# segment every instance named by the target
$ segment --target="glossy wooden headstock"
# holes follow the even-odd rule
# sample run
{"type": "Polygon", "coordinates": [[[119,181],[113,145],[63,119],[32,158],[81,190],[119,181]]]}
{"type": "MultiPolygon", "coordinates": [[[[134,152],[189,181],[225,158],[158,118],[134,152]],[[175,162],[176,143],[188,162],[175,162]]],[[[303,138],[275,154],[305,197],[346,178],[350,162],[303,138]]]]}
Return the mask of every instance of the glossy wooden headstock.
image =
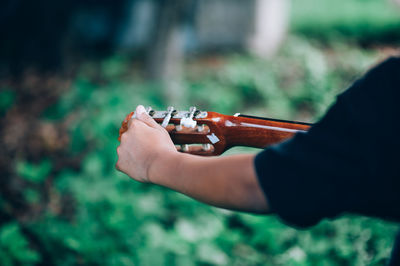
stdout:
{"type": "MultiPolygon", "coordinates": [[[[176,111],[173,107],[169,107],[167,111],[155,111],[147,107],[147,112],[151,116],[168,131],[174,143],[179,151],[194,154],[208,156],[221,154],[225,151],[234,146],[244,146],[262,148],[282,141],[291,137],[296,133],[300,131],[307,131],[311,125],[306,123],[254,117],[237,114],[233,116],[224,115],[214,112],[199,111],[195,107],[191,107],[189,111],[176,111]]],[[[128,120],[135,118],[134,111],[127,116],[123,122],[119,132],[119,141],[121,136],[128,128],[128,120]]]]}

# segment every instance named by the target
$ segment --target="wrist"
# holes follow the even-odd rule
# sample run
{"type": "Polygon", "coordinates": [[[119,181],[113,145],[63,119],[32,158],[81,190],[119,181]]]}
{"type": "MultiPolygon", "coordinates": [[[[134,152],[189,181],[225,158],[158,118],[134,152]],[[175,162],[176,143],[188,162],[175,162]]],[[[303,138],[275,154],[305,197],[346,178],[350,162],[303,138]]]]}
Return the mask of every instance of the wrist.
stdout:
{"type": "Polygon", "coordinates": [[[176,173],[178,168],[176,164],[179,164],[182,159],[183,154],[176,151],[172,151],[170,152],[163,152],[158,154],[154,156],[153,161],[149,166],[147,173],[148,179],[149,182],[155,184],[164,186],[168,183],[167,180],[171,178],[171,176],[177,175],[176,173]]]}

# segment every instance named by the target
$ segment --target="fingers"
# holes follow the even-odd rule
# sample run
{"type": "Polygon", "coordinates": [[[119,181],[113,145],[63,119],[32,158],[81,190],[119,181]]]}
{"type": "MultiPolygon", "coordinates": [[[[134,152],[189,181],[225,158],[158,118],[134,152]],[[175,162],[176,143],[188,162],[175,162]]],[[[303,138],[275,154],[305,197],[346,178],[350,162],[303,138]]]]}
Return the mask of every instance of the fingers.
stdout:
{"type": "Polygon", "coordinates": [[[137,119],[143,122],[147,125],[154,128],[159,128],[160,126],[156,121],[147,114],[145,109],[142,105],[138,105],[135,112],[136,114],[137,119]]]}

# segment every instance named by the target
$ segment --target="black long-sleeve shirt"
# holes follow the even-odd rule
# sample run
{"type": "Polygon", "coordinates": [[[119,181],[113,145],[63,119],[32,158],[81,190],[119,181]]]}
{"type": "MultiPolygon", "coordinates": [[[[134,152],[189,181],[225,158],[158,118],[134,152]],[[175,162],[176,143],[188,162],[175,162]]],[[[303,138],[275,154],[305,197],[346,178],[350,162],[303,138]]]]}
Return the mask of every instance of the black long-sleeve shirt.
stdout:
{"type": "MultiPolygon", "coordinates": [[[[337,97],[337,101],[328,111],[325,116],[306,133],[299,133],[293,138],[283,143],[267,148],[256,156],[255,165],[260,184],[273,211],[279,215],[283,221],[291,225],[302,227],[312,226],[324,218],[333,218],[343,213],[351,213],[382,218],[400,222],[400,102],[400,58],[392,57],[368,72],[364,77],[356,82],[347,90],[337,97]]],[[[400,249],[395,254],[400,257],[400,249]]],[[[392,257],[392,262],[397,258],[392,257]]]]}

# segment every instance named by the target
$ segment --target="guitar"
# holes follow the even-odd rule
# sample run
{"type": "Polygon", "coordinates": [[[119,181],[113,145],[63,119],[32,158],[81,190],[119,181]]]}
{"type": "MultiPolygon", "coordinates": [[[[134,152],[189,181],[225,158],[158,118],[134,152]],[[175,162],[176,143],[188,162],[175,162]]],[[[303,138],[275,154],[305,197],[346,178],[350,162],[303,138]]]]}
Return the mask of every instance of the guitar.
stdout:
{"type": "MultiPolygon", "coordinates": [[[[270,145],[278,143],[290,138],[298,132],[305,132],[310,128],[311,124],[307,123],[256,117],[244,115],[238,113],[232,116],[211,112],[201,111],[192,106],[189,111],[177,111],[171,106],[165,111],[155,111],[147,106],[146,111],[153,119],[167,130],[178,151],[199,155],[208,156],[219,155],[234,146],[243,146],[259,148],[264,148],[270,145]]],[[[123,133],[128,130],[128,121],[136,117],[134,112],[130,112],[124,120],[119,131],[119,141],[123,133]]]]}

